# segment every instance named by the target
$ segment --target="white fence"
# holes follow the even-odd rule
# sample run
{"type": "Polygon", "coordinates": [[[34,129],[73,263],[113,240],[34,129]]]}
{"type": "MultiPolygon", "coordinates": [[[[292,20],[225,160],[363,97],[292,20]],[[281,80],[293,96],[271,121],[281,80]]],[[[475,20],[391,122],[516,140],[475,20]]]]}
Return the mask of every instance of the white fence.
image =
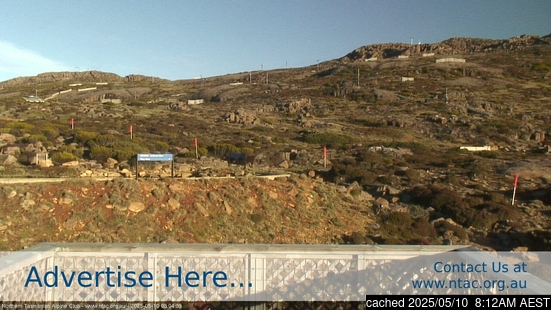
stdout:
{"type": "MultiPolygon", "coordinates": [[[[493,273],[489,266],[498,261],[503,262],[513,259],[498,257],[496,253],[484,252],[465,246],[329,245],[212,244],[44,244],[22,251],[0,256],[0,301],[59,302],[99,302],[122,301],[132,302],[187,301],[354,301],[363,300],[366,294],[380,295],[397,294],[467,294],[473,291],[463,287],[439,291],[433,288],[413,287],[413,279],[450,281],[460,276],[471,281],[498,283],[522,278],[529,282],[529,288],[519,290],[504,286],[495,286],[477,290],[477,294],[548,294],[551,290],[551,284],[526,272],[521,275],[514,273],[493,273]],[[482,272],[467,272],[460,275],[439,270],[457,263],[474,265],[486,270],[482,272]],[[130,278],[141,279],[144,274],[148,280],[128,285],[130,278]]],[[[543,253],[534,261],[549,263],[550,253],[543,253]]],[[[526,256],[520,256],[527,265],[529,271],[532,264],[526,256]]],[[[525,255],[525,253],[505,253],[504,255],[525,255]]]]}

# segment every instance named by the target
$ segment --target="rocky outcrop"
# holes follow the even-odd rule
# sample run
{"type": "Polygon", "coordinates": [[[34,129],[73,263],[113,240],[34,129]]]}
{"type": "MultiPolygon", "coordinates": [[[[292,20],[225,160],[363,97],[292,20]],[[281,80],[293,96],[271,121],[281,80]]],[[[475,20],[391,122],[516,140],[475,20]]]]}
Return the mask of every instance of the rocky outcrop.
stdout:
{"type": "Polygon", "coordinates": [[[280,112],[289,113],[293,114],[299,112],[307,113],[310,108],[311,108],[312,104],[310,99],[300,99],[293,102],[280,102],[276,103],[275,108],[277,110],[280,112]]]}
{"type": "Polygon", "coordinates": [[[373,93],[376,97],[377,100],[395,101],[399,100],[399,98],[394,92],[386,90],[380,89],[373,89],[373,93]]]}
{"type": "Polygon", "coordinates": [[[244,109],[240,108],[233,112],[228,113],[222,116],[223,120],[229,123],[234,123],[246,125],[253,125],[258,123],[259,122],[258,118],[254,114],[246,112],[244,109]]]}
{"type": "Polygon", "coordinates": [[[176,102],[170,102],[167,106],[167,107],[169,110],[178,111],[189,111],[190,109],[189,105],[185,102],[180,101],[176,102]]]}

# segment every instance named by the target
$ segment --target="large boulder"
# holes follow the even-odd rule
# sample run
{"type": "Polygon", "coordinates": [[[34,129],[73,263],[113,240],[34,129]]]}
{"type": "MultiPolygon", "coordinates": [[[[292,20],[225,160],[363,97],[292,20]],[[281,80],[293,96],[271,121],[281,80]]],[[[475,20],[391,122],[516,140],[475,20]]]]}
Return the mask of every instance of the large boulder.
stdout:
{"type": "Polygon", "coordinates": [[[17,140],[17,139],[14,135],[7,133],[1,133],[0,136],[0,141],[4,141],[8,144],[12,144],[16,142],[17,140]]]}
{"type": "Polygon", "coordinates": [[[17,163],[17,161],[18,161],[16,157],[10,154],[1,154],[0,157],[0,163],[4,165],[11,165],[17,163]]]}

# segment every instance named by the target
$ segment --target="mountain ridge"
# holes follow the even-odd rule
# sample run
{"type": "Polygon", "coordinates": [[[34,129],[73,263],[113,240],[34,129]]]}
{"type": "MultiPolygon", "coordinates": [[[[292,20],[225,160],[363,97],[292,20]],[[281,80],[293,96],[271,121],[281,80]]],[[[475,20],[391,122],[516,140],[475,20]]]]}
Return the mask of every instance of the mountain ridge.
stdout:
{"type": "MultiPolygon", "coordinates": [[[[371,58],[379,58],[384,59],[391,58],[395,58],[399,56],[421,56],[425,53],[434,53],[435,55],[454,55],[468,53],[475,53],[502,52],[513,51],[536,45],[551,45],[551,33],[545,36],[531,35],[526,34],[506,39],[495,39],[460,37],[453,37],[437,43],[416,44],[398,43],[381,43],[366,45],[358,48],[342,57],[327,61],[327,62],[336,61],[343,63],[365,61],[371,58]]],[[[15,86],[26,84],[56,83],[65,81],[86,82],[138,82],[149,79],[161,81],[169,81],[171,80],[137,74],[131,74],[123,77],[114,73],[92,70],[91,71],[73,72],[66,71],[62,72],[47,72],[39,74],[35,76],[24,76],[11,79],[4,81],[0,81],[0,85],[7,86],[15,86]]]]}

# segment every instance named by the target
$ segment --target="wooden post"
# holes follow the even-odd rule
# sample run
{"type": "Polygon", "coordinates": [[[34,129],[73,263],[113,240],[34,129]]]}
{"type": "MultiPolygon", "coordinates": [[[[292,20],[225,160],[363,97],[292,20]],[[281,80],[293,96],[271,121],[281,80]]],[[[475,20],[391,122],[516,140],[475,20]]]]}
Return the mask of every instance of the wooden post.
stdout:
{"type": "Polygon", "coordinates": [[[130,137],[131,141],[133,138],[133,126],[131,125],[129,127],[130,137]]]}

